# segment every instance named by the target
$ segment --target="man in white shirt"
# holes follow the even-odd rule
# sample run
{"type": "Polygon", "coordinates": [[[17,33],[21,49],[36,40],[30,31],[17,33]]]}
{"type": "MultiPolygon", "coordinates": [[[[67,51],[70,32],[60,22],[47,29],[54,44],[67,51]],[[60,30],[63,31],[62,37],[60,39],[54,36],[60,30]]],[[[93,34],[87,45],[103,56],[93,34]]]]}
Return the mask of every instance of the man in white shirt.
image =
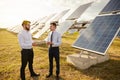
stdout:
{"type": "Polygon", "coordinates": [[[50,24],[50,28],[51,32],[48,34],[47,41],[47,45],[49,45],[49,74],[45,77],[48,78],[51,76],[52,76],[53,72],[53,58],[55,58],[56,64],[56,78],[59,78],[60,68],[60,63],[59,58],[60,60],[59,55],[59,47],[61,43],[61,37],[60,32],[59,34],[56,30],[56,22],[55,24],[54,22],[50,24]]]}
{"type": "Polygon", "coordinates": [[[25,80],[25,69],[28,62],[29,64],[29,70],[32,78],[33,77],[38,76],[41,74],[36,74],[33,69],[33,64],[32,66],[33,62],[34,54],[32,46],[35,46],[37,44],[33,43],[32,38],[32,37],[29,31],[30,29],[30,24],[31,22],[26,20],[24,22],[23,20],[22,27],[23,25],[23,29],[18,35],[18,39],[20,46],[22,50],[21,51],[21,63],[22,63],[20,71],[20,76],[22,80],[25,80]]]}

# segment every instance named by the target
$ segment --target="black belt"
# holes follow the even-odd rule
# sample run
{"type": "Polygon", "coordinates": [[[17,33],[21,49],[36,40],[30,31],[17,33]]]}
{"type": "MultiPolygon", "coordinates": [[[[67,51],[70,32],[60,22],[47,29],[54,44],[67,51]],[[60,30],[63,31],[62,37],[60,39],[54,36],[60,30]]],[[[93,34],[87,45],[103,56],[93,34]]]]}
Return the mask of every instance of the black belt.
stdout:
{"type": "Polygon", "coordinates": [[[58,47],[49,47],[52,48],[60,48],[58,47]]]}
{"type": "Polygon", "coordinates": [[[33,48],[29,49],[21,49],[24,50],[32,50],[33,48]]]}

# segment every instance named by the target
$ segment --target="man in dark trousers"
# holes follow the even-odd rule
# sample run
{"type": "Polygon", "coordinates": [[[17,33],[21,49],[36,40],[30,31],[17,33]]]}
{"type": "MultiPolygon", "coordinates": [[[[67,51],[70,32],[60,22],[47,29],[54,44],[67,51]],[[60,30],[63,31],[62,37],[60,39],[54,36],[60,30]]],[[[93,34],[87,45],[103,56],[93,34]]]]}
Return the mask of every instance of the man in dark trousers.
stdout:
{"type": "Polygon", "coordinates": [[[22,80],[25,80],[25,69],[28,62],[29,64],[29,69],[31,76],[32,77],[36,77],[40,75],[41,74],[36,74],[33,69],[33,59],[34,55],[32,45],[34,46],[37,44],[33,43],[32,38],[32,37],[29,31],[30,29],[30,24],[31,22],[26,20],[24,22],[23,20],[22,27],[23,25],[23,30],[18,34],[18,38],[20,46],[22,50],[21,51],[21,64],[22,62],[20,72],[20,76],[22,80]]]}
{"type": "Polygon", "coordinates": [[[60,68],[60,63],[59,58],[60,60],[59,55],[59,47],[61,43],[61,37],[60,32],[59,34],[56,30],[56,23],[52,22],[54,23],[50,23],[50,28],[51,32],[48,34],[47,41],[47,45],[49,45],[49,74],[45,77],[48,78],[53,75],[53,58],[55,58],[56,64],[56,78],[59,78],[60,68]]]}

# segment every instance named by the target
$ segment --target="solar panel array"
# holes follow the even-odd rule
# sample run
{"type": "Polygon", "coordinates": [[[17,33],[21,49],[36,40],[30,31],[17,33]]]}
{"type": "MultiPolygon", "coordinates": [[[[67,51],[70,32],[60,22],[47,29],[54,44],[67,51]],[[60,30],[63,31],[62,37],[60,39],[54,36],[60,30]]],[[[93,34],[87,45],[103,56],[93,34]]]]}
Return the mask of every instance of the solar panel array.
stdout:
{"type": "MultiPolygon", "coordinates": [[[[77,8],[73,12],[71,11],[66,14],[67,16],[68,14],[72,14],[67,17],[72,19],[72,18],[76,18],[76,19],[80,17],[80,15],[82,15],[83,12],[88,8],[92,3],[89,3],[80,6],[77,8]],[[72,13],[71,13],[72,12],[72,13]]],[[[57,29],[58,32],[60,32],[61,34],[64,34],[74,24],[74,20],[66,20],[64,22],[61,22],[59,23],[59,27],[57,29]]],[[[54,17],[49,21],[45,25],[45,27],[43,27],[43,29],[40,30],[38,33],[36,33],[33,37],[33,38],[39,38],[43,34],[49,29],[49,25],[51,21],[53,21],[54,20],[54,17]]],[[[61,19],[61,17],[58,18],[61,19]]],[[[65,12],[66,12],[66,11],[65,12]]],[[[59,16],[59,15],[58,16],[59,16]]],[[[63,17],[64,17],[64,16],[63,17]]],[[[65,17],[66,17],[66,16],[65,17]]]]}
{"type": "Polygon", "coordinates": [[[102,13],[110,13],[116,11],[120,11],[120,0],[110,0],[110,1],[101,12],[102,13]]]}
{"type": "Polygon", "coordinates": [[[100,54],[103,54],[104,55],[112,42],[115,37],[118,33],[120,28],[120,14],[116,15],[113,15],[99,16],[94,19],[94,20],[86,30],[85,28],[85,30],[79,37],[73,45],[73,47],[74,47],[85,50],[93,52],[100,54]]]}
{"type": "Polygon", "coordinates": [[[31,26],[30,33],[32,34],[38,30],[40,29],[38,28],[43,28],[41,27],[45,24],[41,22],[45,19],[46,19],[47,16],[46,16],[42,18],[41,18],[34,22],[31,26]]]}
{"type": "Polygon", "coordinates": [[[64,11],[59,14],[54,16],[49,20],[46,22],[45,26],[34,35],[33,38],[38,38],[43,34],[49,29],[50,23],[51,22],[58,19],[58,20],[65,15],[68,11],[69,10],[66,10],[64,11]]]}
{"type": "Polygon", "coordinates": [[[20,25],[15,25],[17,26],[7,28],[7,30],[15,33],[18,33],[24,28],[20,25]]]}
{"type": "Polygon", "coordinates": [[[63,35],[75,22],[74,18],[77,19],[81,16],[84,12],[92,3],[86,3],[88,4],[81,5],[77,8],[75,10],[71,11],[64,16],[64,18],[68,19],[66,20],[62,22],[63,21],[60,22],[58,28],[57,26],[57,31],[62,34],[60,35],[63,35]],[[72,13],[71,14],[71,12],[72,12],[72,13]],[[68,15],[70,16],[67,16],[68,15]]]}

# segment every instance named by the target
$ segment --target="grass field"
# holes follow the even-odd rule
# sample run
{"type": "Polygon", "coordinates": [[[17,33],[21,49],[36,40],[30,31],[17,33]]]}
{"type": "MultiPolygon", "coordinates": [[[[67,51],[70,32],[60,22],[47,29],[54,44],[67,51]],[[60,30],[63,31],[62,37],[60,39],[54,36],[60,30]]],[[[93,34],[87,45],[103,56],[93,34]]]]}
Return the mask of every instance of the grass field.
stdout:
{"type": "MultiPolygon", "coordinates": [[[[120,39],[116,38],[111,46],[108,51],[108,53],[110,56],[110,60],[106,62],[98,64],[93,66],[88,69],[84,70],[80,70],[75,67],[72,65],[66,62],[66,56],[70,54],[78,53],[81,51],[72,47],[71,46],[74,41],[78,36],[78,33],[76,33],[72,35],[66,33],[62,38],[62,42],[63,42],[60,48],[60,52],[61,52],[60,56],[61,61],[60,62],[61,65],[60,80],[120,80],[120,39]]],[[[5,30],[1,29],[0,30],[0,80],[20,80],[20,71],[19,73],[21,63],[20,62],[20,48],[18,44],[17,36],[14,34],[5,30]]],[[[45,77],[48,72],[48,47],[45,45],[40,45],[42,46],[34,47],[34,68],[36,72],[41,74],[41,75],[38,80],[55,80],[55,78],[54,76],[49,79],[46,79],[45,77]]],[[[26,80],[31,80],[29,73],[28,66],[26,69],[26,80]]],[[[55,63],[54,65],[54,75],[55,73],[55,63]]]]}

